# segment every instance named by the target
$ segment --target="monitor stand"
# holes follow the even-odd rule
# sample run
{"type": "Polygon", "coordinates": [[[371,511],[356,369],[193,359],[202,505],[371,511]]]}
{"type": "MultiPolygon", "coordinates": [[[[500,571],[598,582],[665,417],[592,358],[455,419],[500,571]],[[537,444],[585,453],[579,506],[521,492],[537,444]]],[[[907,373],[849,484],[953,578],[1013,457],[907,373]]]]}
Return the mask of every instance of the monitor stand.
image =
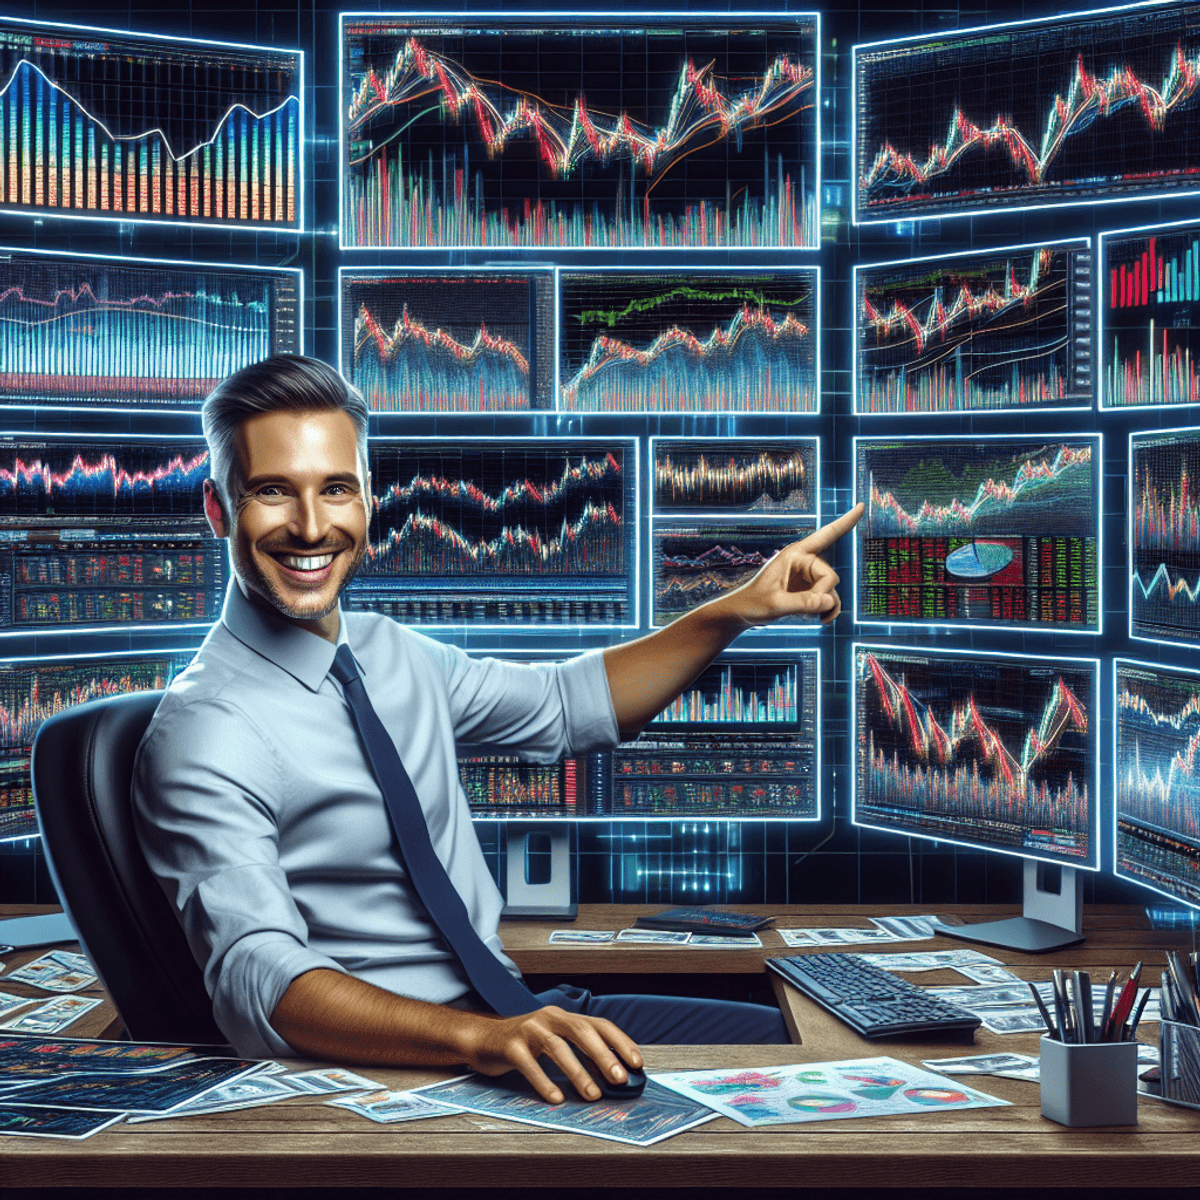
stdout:
{"type": "Polygon", "coordinates": [[[1024,864],[1023,915],[1003,920],[962,925],[935,924],[937,934],[981,944],[1028,953],[1043,953],[1079,944],[1085,940],[1082,931],[1082,894],[1081,881],[1075,868],[1027,860],[1024,864]]]}
{"type": "Polygon", "coordinates": [[[576,920],[578,905],[571,900],[570,828],[562,823],[513,821],[506,824],[507,851],[505,860],[507,901],[501,915],[503,919],[533,919],[551,917],[567,920],[576,920]]]}

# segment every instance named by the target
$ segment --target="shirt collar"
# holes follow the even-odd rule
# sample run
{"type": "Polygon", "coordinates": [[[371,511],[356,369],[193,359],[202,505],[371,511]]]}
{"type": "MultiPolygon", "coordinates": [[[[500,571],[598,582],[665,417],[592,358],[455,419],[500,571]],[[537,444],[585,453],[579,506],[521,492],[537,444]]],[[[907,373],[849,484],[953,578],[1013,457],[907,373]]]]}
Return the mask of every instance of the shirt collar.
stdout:
{"type": "Polygon", "coordinates": [[[226,591],[221,621],[237,639],[291,675],[312,691],[317,691],[330,670],[338,645],[348,642],[346,614],[338,601],[339,632],[337,645],[300,627],[273,610],[268,610],[246,599],[236,578],[232,578],[226,591]]]}

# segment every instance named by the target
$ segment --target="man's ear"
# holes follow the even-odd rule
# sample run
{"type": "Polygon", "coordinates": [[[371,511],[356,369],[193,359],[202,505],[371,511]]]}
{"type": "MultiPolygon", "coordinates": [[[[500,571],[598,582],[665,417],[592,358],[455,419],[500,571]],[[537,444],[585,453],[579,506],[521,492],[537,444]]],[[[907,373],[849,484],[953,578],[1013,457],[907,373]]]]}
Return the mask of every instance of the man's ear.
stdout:
{"type": "Polygon", "coordinates": [[[215,537],[222,538],[227,537],[229,531],[221,500],[211,479],[206,479],[203,485],[205,515],[215,537]]]}

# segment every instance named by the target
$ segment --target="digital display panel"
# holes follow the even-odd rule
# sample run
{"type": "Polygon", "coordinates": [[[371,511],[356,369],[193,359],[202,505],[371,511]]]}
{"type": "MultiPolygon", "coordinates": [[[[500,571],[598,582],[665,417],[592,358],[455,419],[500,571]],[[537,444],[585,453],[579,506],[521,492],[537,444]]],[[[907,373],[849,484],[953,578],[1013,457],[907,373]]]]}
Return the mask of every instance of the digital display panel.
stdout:
{"type": "Polygon", "coordinates": [[[1200,379],[1196,357],[1200,351],[1200,224],[1193,222],[1100,234],[1100,276],[1104,292],[1100,311],[1100,344],[1103,385],[1100,405],[1105,408],[1156,407],[1200,404],[1200,379]]]}
{"type": "Polygon", "coordinates": [[[1098,813],[1098,660],[993,654],[856,644],[853,648],[852,707],[853,778],[852,821],[857,825],[1091,869],[1099,868],[1098,813]]]}
{"type": "Polygon", "coordinates": [[[555,409],[555,331],[554,278],[552,270],[360,270],[343,268],[340,274],[340,357],[342,374],[362,392],[373,412],[517,412],[555,409]]]}
{"type": "Polygon", "coordinates": [[[855,439],[856,499],[866,503],[865,515],[856,530],[855,620],[862,623],[1045,629],[1084,633],[1101,631],[1099,492],[1102,460],[1100,435],[1058,435],[1050,437],[1014,437],[855,439]]]}
{"type": "Polygon", "coordinates": [[[39,252],[0,248],[0,405],[176,410],[194,410],[225,375],[274,354],[303,352],[302,281],[299,269],[227,267],[198,263],[39,252]]]}
{"type": "Polygon", "coordinates": [[[1115,870],[1118,877],[1131,879],[1192,907],[1200,907],[1200,789],[1195,770],[1197,748],[1200,744],[1200,675],[1196,671],[1119,659],[1114,662],[1115,710],[1115,870]]]}
{"type": "Polygon", "coordinates": [[[560,271],[560,397],[563,410],[618,413],[693,412],[816,412],[819,407],[818,269],[797,268],[773,273],[588,271],[560,271]]]}
{"type": "Polygon", "coordinates": [[[302,55],[297,51],[207,42],[3,18],[0,29],[0,209],[28,214],[294,230],[302,229],[302,55]]]}
{"type": "Polygon", "coordinates": [[[342,16],[342,247],[676,248],[815,247],[819,240],[819,182],[817,122],[819,19],[816,13],[767,15],[587,13],[586,21],[568,13],[414,14],[347,13],[342,16]]]}
{"type": "Polygon", "coordinates": [[[43,721],[74,705],[109,696],[147,690],[165,689],[193,658],[193,651],[163,651],[137,654],[57,656],[30,660],[0,660],[0,842],[39,836],[30,771],[32,744],[43,721]]]}
{"type": "Polygon", "coordinates": [[[637,625],[638,453],[633,439],[448,439],[372,437],[369,450],[374,512],[362,567],[343,597],[348,608],[380,612],[406,624],[592,626],[637,625]]]}
{"type": "Polygon", "coordinates": [[[1200,505],[1192,481],[1200,478],[1200,428],[1182,428],[1130,435],[1129,494],[1129,534],[1130,572],[1129,631],[1132,638],[1195,645],[1200,643],[1200,505]]]}
{"type": "Polygon", "coordinates": [[[853,47],[855,221],[867,223],[1140,198],[1195,190],[1200,156],[1200,112],[1193,101],[1200,69],[1200,11],[1192,4],[1126,6],[853,47]]]}
{"type": "Polygon", "coordinates": [[[219,616],[228,577],[225,543],[213,537],[203,515],[203,483],[209,474],[208,446],[201,440],[157,437],[97,438],[59,437],[36,440],[0,434],[0,634],[164,625],[208,625],[219,616]]]}
{"type": "Polygon", "coordinates": [[[964,411],[1049,410],[1090,407],[1093,399],[1093,278],[1091,245],[1086,241],[1072,241],[856,267],[853,274],[856,309],[855,412],[862,415],[964,411]]]}

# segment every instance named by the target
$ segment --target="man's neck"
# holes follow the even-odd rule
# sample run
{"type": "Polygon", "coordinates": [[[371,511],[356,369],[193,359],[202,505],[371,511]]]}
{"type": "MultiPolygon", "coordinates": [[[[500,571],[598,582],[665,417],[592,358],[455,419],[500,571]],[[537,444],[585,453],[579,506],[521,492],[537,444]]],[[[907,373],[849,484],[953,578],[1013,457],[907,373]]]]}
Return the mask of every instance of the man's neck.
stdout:
{"type": "Polygon", "coordinates": [[[320,618],[306,619],[296,618],[280,610],[265,597],[247,586],[241,579],[237,577],[237,585],[244,598],[256,607],[282,618],[295,626],[335,644],[337,643],[340,631],[339,609],[336,605],[331,612],[320,618]]]}

